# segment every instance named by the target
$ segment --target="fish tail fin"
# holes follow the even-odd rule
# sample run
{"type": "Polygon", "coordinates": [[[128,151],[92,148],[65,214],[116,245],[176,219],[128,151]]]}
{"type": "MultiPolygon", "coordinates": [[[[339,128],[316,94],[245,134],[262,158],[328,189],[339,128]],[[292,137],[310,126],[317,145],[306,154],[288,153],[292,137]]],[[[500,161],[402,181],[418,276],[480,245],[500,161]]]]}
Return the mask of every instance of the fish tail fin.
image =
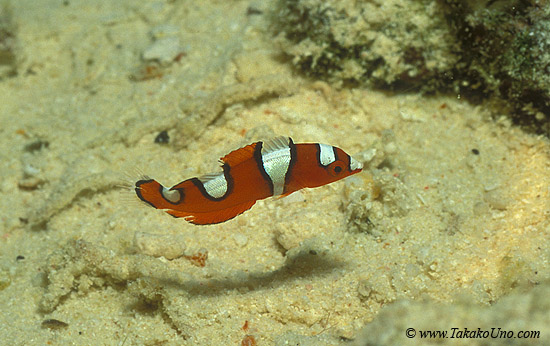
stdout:
{"type": "Polygon", "coordinates": [[[155,180],[150,178],[140,180],[135,183],[135,192],[139,199],[157,209],[172,209],[175,205],[180,203],[183,199],[183,193],[180,189],[176,190],[168,189],[155,180]]]}
{"type": "Polygon", "coordinates": [[[215,202],[196,199],[201,193],[192,189],[198,189],[193,183],[192,179],[183,182],[168,189],[153,179],[143,179],[135,182],[135,191],[140,200],[157,209],[161,209],[176,218],[182,218],[191,223],[198,225],[206,225],[220,223],[231,219],[249,209],[255,204],[256,200],[243,202],[239,204],[226,207],[216,207],[215,202]],[[205,210],[201,211],[201,203],[215,203],[209,206],[214,210],[205,210]],[[193,204],[193,208],[184,202],[186,191],[189,195],[189,197],[193,204]]]}

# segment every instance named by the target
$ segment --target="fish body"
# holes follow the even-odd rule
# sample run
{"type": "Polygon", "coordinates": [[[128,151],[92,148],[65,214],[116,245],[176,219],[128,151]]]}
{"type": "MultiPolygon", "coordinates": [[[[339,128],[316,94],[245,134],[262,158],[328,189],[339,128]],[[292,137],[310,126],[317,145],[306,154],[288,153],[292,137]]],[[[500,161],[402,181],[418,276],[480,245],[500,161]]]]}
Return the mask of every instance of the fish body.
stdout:
{"type": "Polygon", "coordinates": [[[157,209],[162,209],[174,217],[182,217],[189,222],[200,225],[220,223],[229,220],[251,208],[257,200],[273,196],[286,196],[300,189],[317,187],[339,180],[362,170],[362,165],[339,148],[324,144],[314,143],[294,144],[290,137],[277,137],[268,141],[256,142],[234,151],[221,158],[222,171],[183,181],[170,188],[166,188],[153,179],[143,179],[135,182],[135,192],[140,199],[157,209]]]}

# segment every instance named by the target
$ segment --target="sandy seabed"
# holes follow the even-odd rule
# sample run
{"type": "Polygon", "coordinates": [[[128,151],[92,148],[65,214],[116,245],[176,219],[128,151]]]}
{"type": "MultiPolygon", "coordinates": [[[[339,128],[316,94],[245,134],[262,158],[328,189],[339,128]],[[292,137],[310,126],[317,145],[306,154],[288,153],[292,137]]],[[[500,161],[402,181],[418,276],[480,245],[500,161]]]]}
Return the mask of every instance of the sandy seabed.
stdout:
{"type": "Polygon", "coordinates": [[[514,344],[550,342],[550,247],[550,147],[547,139],[526,133],[510,125],[507,117],[491,118],[489,111],[454,97],[386,94],[367,89],[341,89],[295,76],[270,40],[264,15],[273,2],[208,2],[60,1],[14,1],[2,14],[4,26],[11,29],[16,74],[7,66],[0,66],[1,173],[0,194],[0,334],[5,345],[347,345],[422,343],[428,342],[482,344],[502,342],[502,338],[420,340],[420,330],[473,330],[540,331],[539,338],[505,339],[514,344]],[[320,188],[302,191],[285,198],[260,201],[249,211],[228,222],[210,226],[196,226],[139,203],[131,190],[119,186],[138,179],[141,171],[169,186],[191,177],[219,170],[217,159],[240,146],[278,135],[290,135],[296,143],[318,142],[336,145],[364,162],[365,172],[320,188]],[[419,332],[413,339],[406,338],[407,327],[419,332]],[[157,137],[165,130],[169,141],[165,143],[157,137]],[[196,256],[200,253],[209,255],[203,264],[196,256]]]}

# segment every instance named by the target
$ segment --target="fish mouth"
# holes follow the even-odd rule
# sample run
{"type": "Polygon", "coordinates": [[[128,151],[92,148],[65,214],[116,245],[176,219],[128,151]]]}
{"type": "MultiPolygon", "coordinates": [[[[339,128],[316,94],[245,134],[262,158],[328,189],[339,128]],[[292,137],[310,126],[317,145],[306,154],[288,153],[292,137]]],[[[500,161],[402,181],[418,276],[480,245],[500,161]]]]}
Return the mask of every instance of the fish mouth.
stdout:
{"type": "Polygon", "coordinates": [[[363,167],[362,163],[354,159],[354,158],[350,156],[350,169],[352,173],[357,173],[361,171],[362,171],[363,167]]]}

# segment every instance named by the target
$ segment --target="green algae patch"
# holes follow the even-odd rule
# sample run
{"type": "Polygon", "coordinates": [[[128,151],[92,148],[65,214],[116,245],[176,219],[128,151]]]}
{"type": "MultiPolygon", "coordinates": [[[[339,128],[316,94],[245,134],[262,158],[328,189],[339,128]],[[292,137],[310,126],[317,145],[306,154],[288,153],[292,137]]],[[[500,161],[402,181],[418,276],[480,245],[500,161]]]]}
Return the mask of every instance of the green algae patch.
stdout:
{"type": "Polygon", "coordinates": [[[450,70],[457,64],[459,57],[456,52],[457,42],[449,27],[445,23],[445,17],[434,1],[417,1],[404,3],[400,1],[372,1],[368,2],[344,1],[311,1],[289,0],[280,2],[275,18],[279,41],[284,52],[292,57],[294,65],[309,75],[317,77],[323,76],[334,81],[345,81],[367,84],[391,85],[403,81],[414,84],[440,78],[439,75],[450,70]]]}
{"type": "Polygon", "coordinates": [[[273,31],[282,50],[289,57],[296,68],[308,76],[324,79],[335,83],[406,90],[415,89],[426,93],[451,92],[477,102],[487,101],[496,113],[511,113],[515,120],[540,133],[549,133],[548,116],[550,109],[550,79],[549,75],[550,57],[550,8],[537,2],[503,1],[487,1],[477,2],[461,0],[435,1],[430,0],[416,1],[363,1],[281,0],[273,14],[273,31]]]}

